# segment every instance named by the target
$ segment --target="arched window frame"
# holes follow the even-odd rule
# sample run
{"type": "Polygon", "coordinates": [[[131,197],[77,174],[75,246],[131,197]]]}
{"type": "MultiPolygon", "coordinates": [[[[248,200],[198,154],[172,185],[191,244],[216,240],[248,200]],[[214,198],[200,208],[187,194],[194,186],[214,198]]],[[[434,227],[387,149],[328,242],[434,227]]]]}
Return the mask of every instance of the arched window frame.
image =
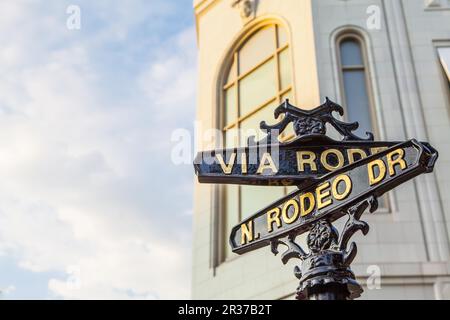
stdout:
{"type": "MultiPolygon", "coordinates": [[[[363,65],[358,67],[364,71],[366,88],[372,129],[372,133],[374,134],[376,140],[382,140],[382,129],[378,122],[378,118],[375,91],[376,93],[376,84],[372,76],[372,72],[369,58],[368,41],[364,35],[359,30],[350,27],[342,29],[336,32],[332,38],[332,47],[335,55],[338,77],[338,93],[344,109],[344,120],[348,122],[351,120],[348,117],[347,100],[345,91],[345,87],[343,75],[346,68],[342,65],[341,48],[342,41],[343,42],[350,39],[355,41],[359,44],[361,51],[363,65]]],[[[388,195],[384,195],[383,198],[385,207],[379,208],[379,213],[391,213],[394,207],[392,201],[393,201],[392,197],[388,195]]]]}
{"type": "Polygon", "coordinates": [[[361,51],[363,65],[359,66],[359,70],[364,70],[366,88],[368,100],[371,123],[373,134],[379,139],[381,135],[380,132],[380,128],[378,124],[377,117],[374,95],[374,91],[368,57],[367,45],[363,36],[355,30],[347,30],[340,32],[335,41],[335,46],[336,58],[338,69],[339,87],[339,91],[344,109],[346,110],[344,117],[346,121],[351,121],[348,119],[347,100],[343,75],[345,70],[349,68],[342,65],[341,48],[341,44],[345,41],[350,39],[355,41],[359,44],[361,51]]]}
{"type": "Polygon", "coordinates": [[[449,70],[444,68],[449,68],[450,64],[445,61],[441,60],[443,59],[440,52],[438,52],[444,48],[450,48],[450,41],[435,41],[434,44],[435,49],[436,53],[438,69],[439,69],[442,75],[441,80],[442,88],[447,99],[447,105],[449,113],[450,115],[450,74],[449,70]]]}
{"type": "MultiPolygon", "coordinates": [[[[227,78],[237,53],[244,44],[262,28],[272,25],[282,28],[286,34],[287,40],[287,46],[285,47],[277,48],[276,55],[287,48],[290,54],[289,61],[291,68],[291,86],[277,92],[277,99],[280,99],[284,94],[290,90],[293,103],[296,101],[295,78],[292,47],[292,42],[290,30],[287,23],[278,17],[266,16],[255,20],[244,29],[233,43],[227,54],[222,61],[217,80],[217,100],[218,110],[216,114],[216,126],[223,134],[225,119],[225,100],[224,87],[227,83],[227,78]]],[[[226,224],[225,191],[225,186],[214,186],[212,207],[213,211],[212,233],[211,238],[213,243],[212,250],[212,267],[214,268],[226,261],[233,260],[226,258],[226,252],[224,244],[224,240],[228,244],[226,240],[229,235],[225,233],[226,224]]],[[[224,138],[222,133],[218,146],[223,147],[224,138]]],[[[276,57],[276,67],[279,71],[279,59],[276,57]]],[[[279,87],[280,80],[277,73],[277,81],[279,87]]],[[[289,139],[290,135],[284,138],[289,139]]]]}

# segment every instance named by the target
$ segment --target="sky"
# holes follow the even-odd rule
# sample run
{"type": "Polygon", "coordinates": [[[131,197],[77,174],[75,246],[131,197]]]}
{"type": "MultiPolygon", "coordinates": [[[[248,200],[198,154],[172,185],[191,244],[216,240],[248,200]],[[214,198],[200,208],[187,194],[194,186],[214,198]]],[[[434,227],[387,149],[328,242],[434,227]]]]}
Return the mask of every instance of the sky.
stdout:
{"type": "Polygon", "coordinates": [[[192,165],[174,165],[171,160],[171,133],[179,127],[192,131],[195,112],[197,50],[193,17],[192,0],[0,0],[0,166],[0,299],[161,299],[190,297],[191,264],[192,189],[194,178],[192,165]],[[74,4],[79,10],[80,24],[74,28],[74,4]]]}

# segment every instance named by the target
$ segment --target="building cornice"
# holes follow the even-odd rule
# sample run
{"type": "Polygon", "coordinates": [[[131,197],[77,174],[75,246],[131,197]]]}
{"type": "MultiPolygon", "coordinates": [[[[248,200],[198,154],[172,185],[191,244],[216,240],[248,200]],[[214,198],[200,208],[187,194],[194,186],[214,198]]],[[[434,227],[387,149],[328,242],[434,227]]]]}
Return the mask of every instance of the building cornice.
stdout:
{"type": "Polygon", "coordinates": [[[220,0],[193,0],[193,5],[195,18],[195,22],[197,39],[197,46],[199,46],[199,25],[198,27],[200,17],[204,14],[210,9],[211,9],[213,4],[217,4],[220,0]]]}
{"type": "Polygon", "coordinates": [[[196,15],[196,16],[202,13],[210,7],[214,2],[218,2],[220,0],[194,0],[193,3],[194,11],[196,15]]]}

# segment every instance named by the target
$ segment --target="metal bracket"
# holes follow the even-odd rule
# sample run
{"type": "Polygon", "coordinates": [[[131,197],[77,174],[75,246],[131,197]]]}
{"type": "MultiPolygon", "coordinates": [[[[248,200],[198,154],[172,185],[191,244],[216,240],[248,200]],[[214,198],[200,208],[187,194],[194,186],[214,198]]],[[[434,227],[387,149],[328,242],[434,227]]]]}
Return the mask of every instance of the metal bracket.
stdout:
{"type": "Polygon", "coordinates": [[[250,137],[248,141],[248,146],[259,144],[277,144],[279,135],[283,132],[290,123],[293,123],[294,129],[297,139],[318,136],[325,136],[327,131],[326,124],[330,124],[338,133],[342,135],[342,141],[374,141],[374,134],[367,132],[367,138],[362,138],[357,136],[352,132],[359,128],[358,122],[348,123],[338,120],[333,116],[333,112],[337,112],[341,117],[345,113],[342,106],[332,101],[327,97],[325,102],[318,107],[312,110],[302,110],[290,104],[288,99],[275,110],[274,115],[276,119],[283,115],[282,120],[278,123],[274,125],[268,125],[265,121],[261,122],[260,127],[262,131],[267,133],[267,136],[257,143],[254,137],[250,137]]]}
{"type": "Polygon", "coordinates": [[[279,254],[279,245],[287,246],[287,250],[282,253],[281,257],[282,263],[286,265],[291,259],[298,259],[302,261],[301,267],[297,266],[294,269],[294,274],[300,281],[300,285],[297,291],[297,298],[304,299],[316,289],[325,283],[330,286],[341,287],[346,287],[343,291],[348,293],[348,297],[354,298],[359,297],[362,292],[362,288],[357,283],[353,273],[350,268],[350,265],[356,256],[357,252],[357,246],[353,241],[349,247],[348,244],[351,238],[356,232],[360,231],[366,236],[369,231],[369,225],[365,222],[360,220],[361,216],[368,208],[371,213],[375,212],[378,207],[378,202],[375,196],[373,196],[347,209],[346,212],[348,218],[340,234],[332,224],[332,223],[326,220],[320,220],[314,224],[309,233],[307,239],[308,253],[299,244],[295,242],[296,234],[291,234],[284,238],[276,239],[271,242],[271,250],[275,255],[279,254]]]}

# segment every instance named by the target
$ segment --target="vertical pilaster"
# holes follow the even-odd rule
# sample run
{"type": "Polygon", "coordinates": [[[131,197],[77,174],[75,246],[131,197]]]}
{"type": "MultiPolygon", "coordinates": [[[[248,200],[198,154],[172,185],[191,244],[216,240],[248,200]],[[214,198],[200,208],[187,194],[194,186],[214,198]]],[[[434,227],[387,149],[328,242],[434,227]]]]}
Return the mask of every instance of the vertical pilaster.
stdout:
{"type": "MultiPolygon", "coordinates": [[[[402,0],[383,0],[383,4],[385,9],[387,32],[389,38],[394,69],[396,76],[402,112],[404,119],[406,133],[408,138],[415,138],[427,141],[427,133],[423,107],[420,95],[410,42],[402,0]]],[[[422,177],[414,182],[417,192],[418,203],[425,233],[426,245],[428,253],[428,257],[430,261],[445,261],[449,259],[449,245],[443,209],[440,201],[436,178],[434,174],[430,174],[422,177]]]]}

